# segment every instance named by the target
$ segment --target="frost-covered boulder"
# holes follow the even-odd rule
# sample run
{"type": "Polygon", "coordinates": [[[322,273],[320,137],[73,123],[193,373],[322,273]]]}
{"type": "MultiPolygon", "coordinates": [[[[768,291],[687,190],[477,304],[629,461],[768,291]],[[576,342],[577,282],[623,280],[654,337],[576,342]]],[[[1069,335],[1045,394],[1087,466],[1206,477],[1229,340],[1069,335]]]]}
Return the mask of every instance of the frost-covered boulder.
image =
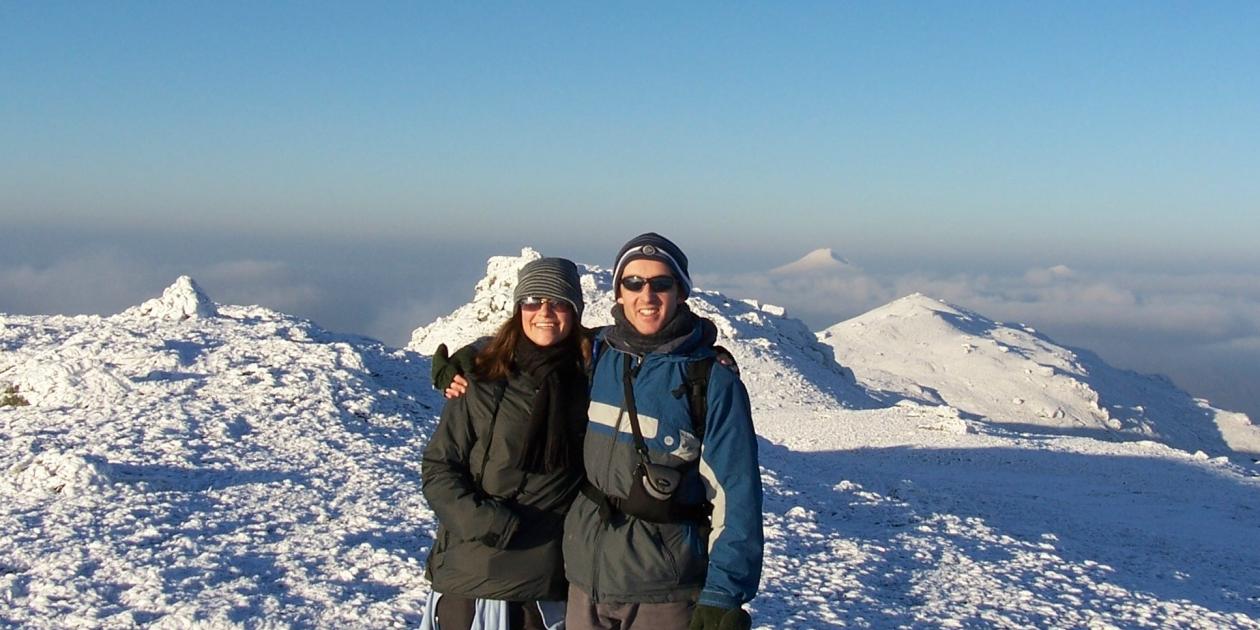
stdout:
{"type": "MultiPolygon", "coordinates": [[[[430,356],[442,342],[454,349],[483,337],[493,335],[498,328],[511,317],[514,306],[512,299],[519,269],[529,262],[544,256],[537,251],[526,246],[519,256],[494,256],[487,261],[486,275],[475,285],[473,299],[451,313],[413,331],[407,349],[430,356]]],[[[593,266],[578,264],[582,292],[585,305],[582,323],[589,328],[612,324],[610,312],[613,301],[610,291],[612,272],[593,266]]]]}
{"type": "Polygon", "coordinates": [[[218,311],[217,307],[190,276],[182,275],[173,284],[166,288],[161,297],[150,300],[128,310],[127,314],[158,319],[178,321],[193,318],[208,318],[217,316],[218,311]]]}
{"type": "Polygon", "coordinates": [[[487,261],[486,275],[475,285],[473,299],[450,314],[414,331],[407,348],[431,356],[439,344],[444,343],[453,348],[458,347],[484,336],[491,335],[513,312],[512,296],[519,269],[527,263],[543,256],[535,250],[529,247],[522,249],[520,256],[494,256],[487,261]]]}
{"type": "Polygon", "coordinates": [[[61,453],[53,451],[48,451],[30,457],[10,468],[0,482],[10,487],[10,491],[61,494],[69,496],[87,492],[92,492],[109,484],[109,479],[96,463],[77,453],[61,453]]]}

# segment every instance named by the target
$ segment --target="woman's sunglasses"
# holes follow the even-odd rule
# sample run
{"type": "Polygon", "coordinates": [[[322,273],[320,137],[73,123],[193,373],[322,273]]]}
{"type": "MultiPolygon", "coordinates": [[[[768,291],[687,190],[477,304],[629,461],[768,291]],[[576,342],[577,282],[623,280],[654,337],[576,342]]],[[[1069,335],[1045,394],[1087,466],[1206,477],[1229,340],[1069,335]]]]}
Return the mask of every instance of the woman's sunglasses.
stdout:
{"type": "Polygon", "coordinates": [[[519,300],[518,304],[523,312],[535,312],[541,309],[545,305],[549,305],[553,311],[558,312],[569,313],[573,313],[573,306],[567,301],[535,296],[528,296],[519,300]]]}
{"type": "Polygon", "coordinates": [[[628,291],[636,293],[641,291],[645,286],[650,287],[650,290],[655,293],[661,293],[666,292],[674,288],[676,284],[676,279],[672,276],[665,275],[649,278],[644,278],[640,276],[631,276],[623,277],[620,283],[622,288],[628,291]]]}

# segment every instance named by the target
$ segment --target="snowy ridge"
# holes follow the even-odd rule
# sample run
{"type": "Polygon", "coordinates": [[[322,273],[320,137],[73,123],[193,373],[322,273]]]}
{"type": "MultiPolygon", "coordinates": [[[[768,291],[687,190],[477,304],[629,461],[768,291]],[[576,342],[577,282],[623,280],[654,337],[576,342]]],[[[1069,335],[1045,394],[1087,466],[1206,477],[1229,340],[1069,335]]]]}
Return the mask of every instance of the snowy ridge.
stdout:
{"type": "MultiPolygon", "coordinates": [[[[0,317],[0,391],[29,405],[0,404],[0,627],[306,628],[414,627],[428,588],[422,568],[437,523],[419,491],[420,453],[443,402],[428,385],[429,359],[414,351],[389,349],[370,339],[327,332],[311,322],[262,308],[218,305],[214,317],[165,318],[133,309],[112,317],[0,317]]],[[[1260,532],[1255,525],[1260,486],[1255,467],[1146,441],[1111,441],[1095,433],[1055,434],[987,421],[918,392],[902,379],[868,396],[805,327],[778,309],[699,290],[689,302],[723,331],[723,341],[737,357],[754,406],[765,491],[766,558],[761,593],[750,605],[757,628],[900,627],[1149,627],[1260,628],[1260,532]]],[[[418,331],[412,347],[470,339],[492,331],[509,306],[515,268],[537,252],[494,259],[472,303],[418,331]]],[[[609,272],[587,266],[588,325],[607,323],[609,272]]],[[[907,339],[888,338],[880,352],[908,354],[918,351],[907,339]]],[[[848,349],[839,358],[847,365],[862,365],[865,355],[848,349]]]]}
{"type": "Polygon", "coordinates": [[[1187,451],[1203,450],[1211,454],[1260,454],[1260,431],[1242,414],[1215,409],[1205,401],[1193,399],[1164,379],[1112,368],[1091,352],[1066,349],[1028,327],[1003,325],[972,312],[914,293],[818,333],[819,339],[835,348],[838,356],[849,362],[864,386],[928,404],[946,404],[971,417],[1019,431],[1041,431],[1092,436],[1104,439],[1153,439],[1187,451]]]}

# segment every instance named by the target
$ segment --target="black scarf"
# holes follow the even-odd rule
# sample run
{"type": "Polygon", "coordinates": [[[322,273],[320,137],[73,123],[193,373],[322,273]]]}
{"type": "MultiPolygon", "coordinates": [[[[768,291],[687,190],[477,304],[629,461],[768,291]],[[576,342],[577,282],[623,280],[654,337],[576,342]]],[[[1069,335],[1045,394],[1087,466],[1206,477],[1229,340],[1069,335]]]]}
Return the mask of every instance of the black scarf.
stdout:
{"type": "Polygon", "coordinates": [[[589,395],[585,373],[581,366],[580,332],[574,331],[568,339],[552,346],[540,347],[522,335],[515,350],[515,360],[518,370],[529,377],[538,387],[531,409],[529,436],[518,465],[524,471],[549,473],[569,467],[581,465],[581,438],[584,432],[589,395]]]}
{"type": "Polygon", "coordinates": [[[615,304],[611,311],[616,325],[606,334],[606,338],[615,348],[641,356],[651,352],[671,353],[694,341],[694,345],[712,345],[716,339],[716,327],[708,320],[694,314],[685,303],[680,303],[671,319],[662,329],[651,335],[644,335],[638,332],[626,317],[623,304],[615,304]],[[699,340],[692,337],[698,326],[702,330],[699,340]]]}

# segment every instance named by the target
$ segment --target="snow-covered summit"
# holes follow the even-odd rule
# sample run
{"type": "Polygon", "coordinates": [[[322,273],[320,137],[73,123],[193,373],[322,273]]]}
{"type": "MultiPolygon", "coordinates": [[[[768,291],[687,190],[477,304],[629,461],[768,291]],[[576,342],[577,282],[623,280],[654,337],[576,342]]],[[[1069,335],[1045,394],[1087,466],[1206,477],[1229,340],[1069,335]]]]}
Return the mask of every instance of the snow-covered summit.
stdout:
{"type": "Polygon", "coordinates": [[[769,273],[773,275],[804,275],[825,274],[854,271],[858,269],[845,258],[837,254],[830,248],[820,248],[810,252],[798,260],[772,269],[769,273]]]}
{"type": "MultiPolygon", "coordinates": [[[[443,401],[428,385],[428,359],[360,337],[328,332],[312,322],[259,307],[217,305],[218,316],[166,319],[129,312],[111,317],[0,316],[0,627],[47,628],[82,627],[412,627],[418,625],[427,589],[423,565],[438,523],[421,494],[421,453],[443,401]]],[[[696,290],[691,307],[716,323],[740,364],[754,409],[764,490],[765,559],[760,594],[749,605],[756,628],[891,627],[1177,627],[1260,628],[1260,536],[1251,507],[1260,502],[1260,478],[1243,466],[1149,442],[1120,442],[1036,432],[971,430],[979,422],[925,397],[847,409],[856,389],[813,334],[778,308],[696,290]]],[[[509,307],[516,267],[539,254],[494,259],[474,302],[426,328],[422,338],[491,331],[509,307]]],[[[587,267],[588,326],[606,322],[611,300],[608,271],[587,267]]],[[[898,304],[906,321],[929,317],[984,319],[920,296],[898,304]]],[[[913,354],[905,339],[891,338],[882,352],[913,354]]]]}
{"type": "Polygon", "coordinates": [[[428,385],[428,361],[362,337],[330,333],[309,321],[256,306],[218,305],[216,317],[207,317],[209,300],[183,277],[159,299],[114,316],[0,316],[0,392],[9,391],[25,404],[0,408],[0,627],[236,627],[261,624],[279,627],[396,627],[416,624],[426,588],[421,560],[432,536],[432,517],[419,491],[419,454],[442,398],[428,385]]]}
{"type": "Polygon", "coordinates": [[[970,416],[1011,429],[1094,436],[1104,439],[1153,439],[1191,452],[1260,454],[1260,432],[1244,414],[1220,410],[1177,389],[1169,380],[1113,368],[1091,352],[1063,347],[1028,326],[1003,324],[916,292],[818,333],[819,340],[834,347],[839,359],[854,370],[859,381],[870,388],[924,403],[949,405],[970,416]]]}
{"type": "Polygon", "coordinates": [[[149,300],[127,311],[130,315],[180,321],[192,318],[206,318],[215,317],[218,313],[216,305],[190,276],[182,275],[174,283],[165,289],[161,297],[149,300]]]}

